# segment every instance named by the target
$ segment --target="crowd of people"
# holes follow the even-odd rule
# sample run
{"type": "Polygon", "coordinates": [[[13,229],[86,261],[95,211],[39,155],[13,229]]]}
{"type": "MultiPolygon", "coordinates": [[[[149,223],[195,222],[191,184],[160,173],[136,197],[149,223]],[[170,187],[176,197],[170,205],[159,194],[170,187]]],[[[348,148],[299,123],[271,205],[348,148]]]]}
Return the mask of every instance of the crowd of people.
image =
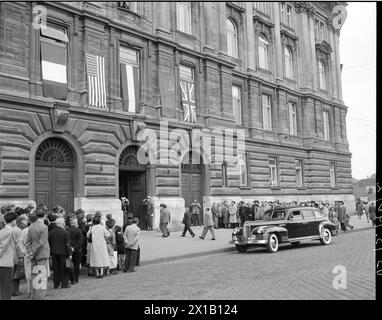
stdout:
{"type": "Polygon", "coordinates": [[[53,278],[53,285],[55,289],[61,288],[65,289],[79,282],[81,265],[88,267],[88,275],[95,275],[97,279],[116,273],[121,270],[125,272],[135,272],[134,267],[139,264],[140,255],[139,240],[140,229],[137,225],[140,220],[129,213],[123,227],[117,226],[111,214],[106,215],[106,222],[101,221],[102,214],[98,211],[85,217],[84,211],[80,209],[75,212],[66,213],[62,207],[57,206],[51,211],[45,206],[21,208],[12,205],[1,207],[0,224],[0,300],[8,300],[13,296],[20,296],[20,279],[26,279],[27,285],[27,297],[32,298],[43,298],[43,294],[39,296],[32,287],[33,276],[44,270],[43,275],[46,279],[53,278]]]}

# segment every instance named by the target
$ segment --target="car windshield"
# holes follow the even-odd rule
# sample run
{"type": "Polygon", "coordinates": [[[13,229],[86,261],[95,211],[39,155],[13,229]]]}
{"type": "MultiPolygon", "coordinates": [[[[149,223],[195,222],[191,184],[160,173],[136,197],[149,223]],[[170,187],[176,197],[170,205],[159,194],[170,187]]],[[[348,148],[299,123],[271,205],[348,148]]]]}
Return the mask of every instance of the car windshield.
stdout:
{"type": "Polygon", "coordinates": [[[286,212],[283,210],[269,210],[265,212],[264,216],[264,220],[284,220],[286,217],[286,212]]]}

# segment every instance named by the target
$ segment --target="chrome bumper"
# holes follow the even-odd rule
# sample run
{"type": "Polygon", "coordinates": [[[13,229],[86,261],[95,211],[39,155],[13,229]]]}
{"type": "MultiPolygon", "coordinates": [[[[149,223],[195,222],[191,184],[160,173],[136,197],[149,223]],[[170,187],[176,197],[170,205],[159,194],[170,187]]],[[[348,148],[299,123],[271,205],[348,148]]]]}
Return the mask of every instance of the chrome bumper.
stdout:
{"type": "Polygon", "coordinates": [[[228,244],[235,245],[245,245],[250,244],[257,245],[263,245],[267,244],[268,240],[266,239],[259,240],[253,239],[249,239],[246,241],[230,240],[229,239],[228,244]]]}

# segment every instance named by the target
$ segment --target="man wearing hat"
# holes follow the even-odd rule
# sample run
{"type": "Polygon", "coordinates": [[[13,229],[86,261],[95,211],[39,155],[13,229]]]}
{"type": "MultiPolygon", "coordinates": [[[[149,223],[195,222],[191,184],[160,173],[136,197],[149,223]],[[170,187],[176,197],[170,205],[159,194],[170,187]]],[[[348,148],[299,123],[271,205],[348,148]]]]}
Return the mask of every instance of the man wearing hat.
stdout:
{"type": "Polygon", "coordinates": [[[167,226],[170,221],[171,221],[171,217],[170,212],[165,204],[161,204],[160,207],[160,229],[162,232],[162,237],[168,237],[170,234],[170,232],[167,226]]]}

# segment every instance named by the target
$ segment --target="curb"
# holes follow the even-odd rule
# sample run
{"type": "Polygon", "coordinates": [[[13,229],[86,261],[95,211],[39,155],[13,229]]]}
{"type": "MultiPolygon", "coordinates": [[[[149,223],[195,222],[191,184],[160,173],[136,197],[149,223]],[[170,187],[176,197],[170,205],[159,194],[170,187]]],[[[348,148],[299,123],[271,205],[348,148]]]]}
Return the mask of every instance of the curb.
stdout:
{"type": "Polygon", "coordinates": [[[188,254],[173,256],[161,258],[157,258],[148,260],[141,260],[140,266],[143,266],[167,262],[172,261],[187,259],[203,256],[208,255],[221,253],[234,251],[237,249],[234,247],[226,247],[226,248],[210,250],[206,251],[192,253],[188,254]]]}

